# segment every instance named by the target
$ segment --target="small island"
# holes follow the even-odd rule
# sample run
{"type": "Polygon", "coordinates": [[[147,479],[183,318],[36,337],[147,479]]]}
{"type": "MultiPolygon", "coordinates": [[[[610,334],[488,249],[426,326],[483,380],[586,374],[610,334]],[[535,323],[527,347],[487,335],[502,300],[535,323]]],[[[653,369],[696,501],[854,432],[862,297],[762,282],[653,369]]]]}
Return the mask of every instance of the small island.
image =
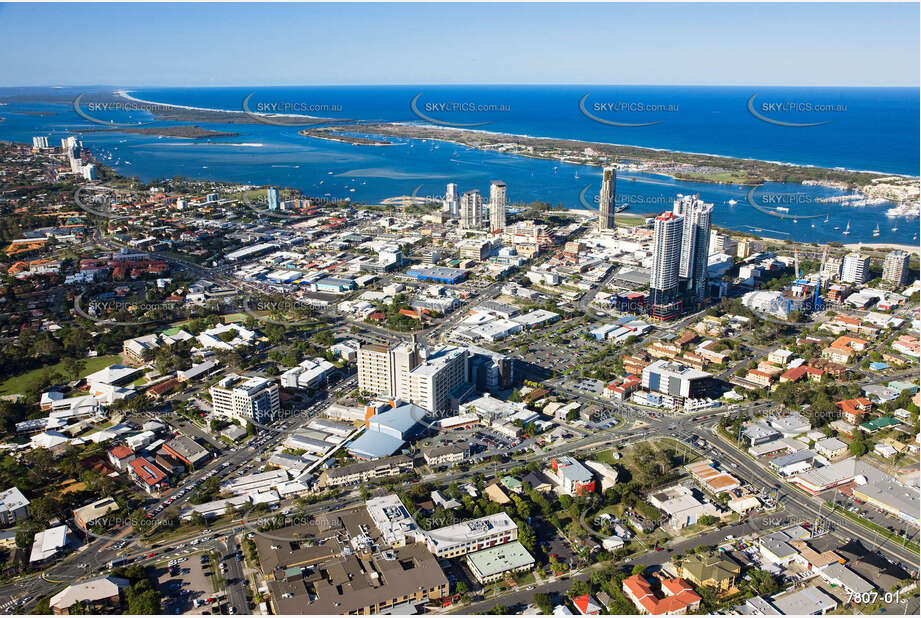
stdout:
{"type": "Polygon", "coordinates": [[[198,139],[220,137],[236,137],[240,133],[213,130],[200,127],[196,125],[175,125],[177,126],[153,127],[135,127],[104,129],[92,129],[84,130],[84,132],[111,132],[126,133],[188,139],[198,139]]]}
{"type": "Polygon", "coordinates": [[[299,135],[330,141],[347,143],[355,145],[374,146],[388,146],[393,144],[387,141],[342,133],[339,127],[324,127],[322,128],[313,128],[300,130],[299,135]]]}

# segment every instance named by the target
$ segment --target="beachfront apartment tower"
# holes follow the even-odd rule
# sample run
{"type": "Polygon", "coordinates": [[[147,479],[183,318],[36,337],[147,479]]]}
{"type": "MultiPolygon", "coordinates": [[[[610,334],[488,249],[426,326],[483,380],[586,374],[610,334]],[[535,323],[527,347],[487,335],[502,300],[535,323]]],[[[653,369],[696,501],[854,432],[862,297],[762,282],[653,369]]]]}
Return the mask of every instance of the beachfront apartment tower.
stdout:
{"type": "Polygon", "coordinates": [[[482,197],[479,190],[472,190],[464,193],[461,198],[460,207],[460,227],[463,229],[480,229],[483,224],[483,204],[482,197]]]}
{"type": "Polygon", "coordinates": [[[615,216],[616,172],[614,167],[604,167],[601,189],[599,197],[599,230],[613,230],[615,227],[615,216]]]}
{"type": "Polygon", "coordinates": [[[677,316],[681,310],[681,303],[678,296],[680,262],[684,219],[673,212],[665,212],[655,218],[653,240],[653,259],[650,277],[650,308],[652,317],[659,319],[669,319],[677,316]]]}
{"type": "Polygon", "coordinates": [[[496,180],[491,182],[490,187],[489,214],[490,232],[505,231],[506,223],[507,188],[505,183],[501,181],[496,180]]]}
{"type": "Polygon", "coordinates": [[[886,257],[883,268],[883,278],[884,280],[897,286],[901,286],[907,283],[909,272],[909,254],[904,251],[898,250],[890,252],[886,257]]]}

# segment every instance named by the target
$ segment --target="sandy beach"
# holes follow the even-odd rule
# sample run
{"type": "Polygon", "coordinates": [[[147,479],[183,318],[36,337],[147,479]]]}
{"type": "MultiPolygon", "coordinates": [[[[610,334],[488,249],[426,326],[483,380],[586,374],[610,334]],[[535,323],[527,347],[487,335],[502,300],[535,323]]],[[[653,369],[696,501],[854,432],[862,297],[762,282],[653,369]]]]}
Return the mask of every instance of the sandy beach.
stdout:
{"type": "Polygon", "coordinates": [[[844,245],[846,248],[855,250],[864,249],[898,249],[907,252],[921,255],[921,247],[914,245],[904,245],[889,243],[852,243],[844,245]]]}

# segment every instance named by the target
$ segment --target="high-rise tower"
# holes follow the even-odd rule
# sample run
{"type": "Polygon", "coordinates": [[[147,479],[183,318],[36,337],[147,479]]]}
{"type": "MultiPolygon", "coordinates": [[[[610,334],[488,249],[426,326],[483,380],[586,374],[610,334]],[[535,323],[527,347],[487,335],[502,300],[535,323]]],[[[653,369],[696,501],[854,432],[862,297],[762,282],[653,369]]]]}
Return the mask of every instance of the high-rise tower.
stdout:
{"type": "Polygon", "coordinates": [[[460,227],[466,229],[478,229],[482,227],[483,219],[482,215],[483,211],[482,197],[478,190],[472,190],[464,193],[461,198],[460,207],[460,227]]]}
{"type": "Polygon", "coordinates": [[[611,167],[605,167],[603,171],[603,176],[599,200],[599,230],[613,230],[615,227],[615,213],[616,173],[615,168],[611,167]]]}
{"type": "Polygon", "coordinates": [[[678,315],[682,309],[678,291],[682,233],[684,218],[672,212],[665,212],[656,217],[654,223],[653,250],[653,259],[650,277],[650,307],[652,316],[658,319],[669,319],[678,315]]]}
{"type": "Polygon", "coordinates": [[[673,214],[684,217],[681,244],[681,250],[679,270],[679,278],[686,280],[687,289],[690,294],[698,299],[704,298],[706,294],[707,280],[707,270],[713,205],[705,203],[696,196],[680,196],[674,203],[673,214]]]}
{"type": "Polygon", "coordinates": [[[506,223],[507,188],[505,183],[501,181],[492,181],[490,185],[489,217],[490,229],[491,232],[500,231],[504,231],[506,223]]]}

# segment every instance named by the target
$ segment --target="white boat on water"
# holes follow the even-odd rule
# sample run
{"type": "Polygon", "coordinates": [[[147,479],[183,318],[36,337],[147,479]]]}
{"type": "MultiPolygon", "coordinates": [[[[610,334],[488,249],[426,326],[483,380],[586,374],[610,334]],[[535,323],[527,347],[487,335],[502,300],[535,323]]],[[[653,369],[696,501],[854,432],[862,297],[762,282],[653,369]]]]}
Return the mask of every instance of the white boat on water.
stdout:
{"type": "Polygon", "coordinates": [[[845,229],[842,233],[842,235],[846,236],[850,234],[849,227],[850,229],[850,222],[848,222],[845,229]]]}
{"type": "Polygon", "coordinates": [[[879,224],[878,226],[878,223],[873,232],[873,236],[876,237],[880,236],[879,224]]]}
{"type": "Polygon", "coordinates": [[[735,200],[734,199],[731,199],[727,201],[730,206],[735,206],[738,202],[735,200]]]}

